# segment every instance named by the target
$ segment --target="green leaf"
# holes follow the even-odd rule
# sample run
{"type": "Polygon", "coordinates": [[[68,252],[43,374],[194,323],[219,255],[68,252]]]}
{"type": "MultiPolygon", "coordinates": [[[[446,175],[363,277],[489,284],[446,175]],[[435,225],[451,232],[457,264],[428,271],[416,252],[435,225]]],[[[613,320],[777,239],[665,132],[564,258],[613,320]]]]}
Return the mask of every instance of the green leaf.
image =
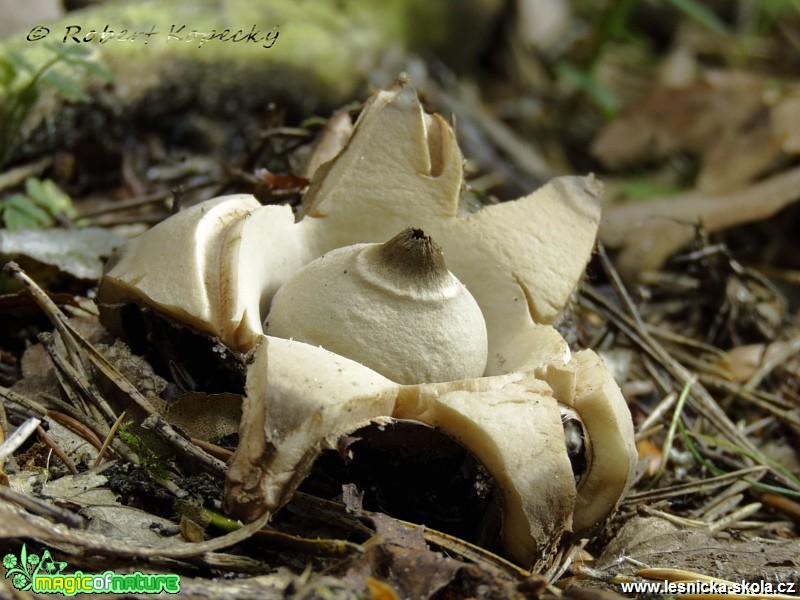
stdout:
{"type": "Polygon", "coordinates": [[[771,20],[787,17],[794,17],[800,12],[800,8],[794,0],[760,0],[758,3],[758,8],[765,16],[771,20]]]}
{"type": "Polygon", "coordinates": [[[0,58],[0,86],[8,89],[16,77],[17,71],[13,64],[4,58],[0,58]]]}
{"type": "Polygon", "coordinates": [[[607,119],[612,119],[618,114],[620,109],[619,100],[613,92],[601,84],[588,72],[567,62],[562,62],[557,65],[556,70],[561,79],[583,90],[601,110],[607,119]]]}
{"type": "Polygon", "coordinates": [[[55,71],[49,71],[41,77],[41,81],[55,88],[64,96],[68,99],[83,102],[89,102],[91,98],[82,88],[80,85],[73,80],[55,71]]]}
{"type": "Polygon", "coordinates": [[[63,62],[80,68],[85,70],[96,76],[108,81],[113,80],[114,76],[105,66],[94,59],[94,54],[91,49],[81,46],[68,46],[64,47],[57,44],[51,44],[49,47],[63,62]]]}
{"type": "Polygon", "coordinates": [[[115,77],[113,73],[100,63],[92,61],[86,61],[79,63],[75,63],[90,73],[106,81],[113,81],[115,77]]]}
{"type": "Polygon", "coordinates": [[[676,184],[670,184],[659,181],[655,175],[651,174],[646,174],[640,177],[629,177],[617,183],[616,187],[619,196],[626,200],[635,201],[645,201],[653,198],[674,195],[686,189],[676,184]]]}
{"type": "Polygon", "coordinates": [[[47,43],[47,48],[60,58],[66,61],[75,60],[85,60],[91,56],[92,50],[88,47],[77,45],[64,45],[53,42],[47,43]]]}
{"type": "Polygon", "coordinates": [[[71,197],[65,193],[51,180],[40,180],[34,177],[31,177],[26,180],[26,191],[27,195],[32,201],[51,215],[64,214],[70,217],[74,216],[74,208],[71,197]]]}
{"type": "Polygon", "coordinates": [[[667,0],[672,6],[690,18],[716,33],[723,34],[728,33],[728,29],[724,22],[718,18],[715,14],[696,0],[667,0]]]}
{"type": "Polygon", "coordinates": [[[18,136],[21,126],[39,95],[40,85],[49,85],[69,100],[87,102],[92,99],[84,90],[82,78],[75,78],[79,75],[90,74],[107,81],[113,80],[113,74],[103,65],[94,60],[95,56],[94,50],[88,47],[50,43],[46,47],[53,53],[53,57],[41,64],[32,65],[20,53],[10,52],[0,59],[0,89],[6,88],[3,100],[0,104],[0,169],[8,158],[11,147],[18,136]],[[59,63],[66,63],[67,69],[61,69],[59,63]]]}
{"type": "Polygon", "coordinates": [[[304,119],[299,125],[299,128],[304,129],[321,128],[325,126],[327,122],[326,118],[316,115],[304,119]]]}
{"type": "Polygon", "coordinates": [[[36,69],[20,54],[16,52],[10,52],[6,55],[5,59],[14,67],[17,72],[23,72],[34,73],[36,69]]]}
{"type": "Polygon", "coordinates": [[[53,220],[50,213],[33,203],[29,197],[21,194],[14,194],[0,204],[0,208],[2,212],[3,219],[6,229],[10,230],[31,229],[37,229],[52,224],[53,220]]]}

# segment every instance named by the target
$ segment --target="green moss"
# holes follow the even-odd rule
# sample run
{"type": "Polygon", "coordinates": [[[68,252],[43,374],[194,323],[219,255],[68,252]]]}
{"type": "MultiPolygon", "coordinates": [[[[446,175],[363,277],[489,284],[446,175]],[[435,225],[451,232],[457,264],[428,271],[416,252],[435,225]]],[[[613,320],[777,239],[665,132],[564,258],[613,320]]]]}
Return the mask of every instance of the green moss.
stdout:
{"type": "Polygon", "coordinates": [[[57,98],[42,98],[25,123],[26,144],[17,150],[15,159],[62,147],[70,147],[88,135],[105,135],[110,129],[105,116],[114,115],[114,126],[127,116],[133,124],[148,116],[176,113],[192,107],[210,114],[232,114],[273,103],[284,106],[302,118],[311,114],[327,114],[333,108],[366,96],[369,76],[396,49],[440,54],[457,65],[471,61],[477,53],[475,42],[487,36],[502,0],[338,0],[207,0],[190,3],[185,0],[134,0],[101,4],[70,13],[58,21],[44,24],[49,32],[44,40],[30,41],[37,33],[32,29],[0,43],[0,58],[10,52],[21,53],[35,65],[47,60],[44,41],[92,50],[97,61],[116,76],[112,86],[88,73],[75,83],[90,91],[95,106],[74,108],[57,98]],[[95,123],[93,132],[86,131],[86,122],[95,123]],[[82,118],[89,109],[97,119],[82,118]]]}

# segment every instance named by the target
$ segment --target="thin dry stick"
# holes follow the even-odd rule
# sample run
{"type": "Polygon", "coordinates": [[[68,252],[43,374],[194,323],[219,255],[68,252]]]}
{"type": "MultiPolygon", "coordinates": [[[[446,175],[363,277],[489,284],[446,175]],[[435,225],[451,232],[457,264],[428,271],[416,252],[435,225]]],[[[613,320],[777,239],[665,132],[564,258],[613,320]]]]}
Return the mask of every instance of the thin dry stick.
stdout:
{"type": "Polygon", "coordinates": [[[773,353],[765,352],[763,361],[758,367],[756,371],[744,385],[744,389],[749,391],[754,389],[778,366],[784,363],[790,358],[800,351],[800,336],[797,336],[785,345],[773,353]]]}
{"type": "Polygon", "coordinates": [[[193,444],[188,439],[181,435],[166,423],[160,415],[154,413],[147,418],[142,423],[142,427],[153,430],[155,434],[186,455],[196,459],[198,463],[204,465],[212,472],[224,478],[227,470],[226,464],[193,444]]]}
{"type": "Polygon", "coordinates": [[[29,177],[37,175],[41,173],[53,164],[53,158],[49,157],[45,157],[37,161],[21,165],[7,170],[0,174],[0,192],[24,182],[29,177]]]}
{"type": "Polygon", "coordinates": [[[34,300],[48,317],[61,335],[70,362],[76,370],[85,376],[84,366],[80,358],[80,354],[69,333],[71,327],[66,316],[41,288],[31,279],[26,275],[16,262],[10,261],[3,266],[3,270],[11,274],[30,292],[34,300]]]}
{"type": "Polygon", "coordinates": [[[63,523],[71,527],[78,528],[82,528],[85,523],[82,517],[70,511],[60,508],[48,501],[42,500],[28,494],[17,492],[6,486],[0,486],[0,499],[23,508],[27,512],[63,523]]]}
{"type": "Polygon", "coordinates": [[[663,394],[676,393],[673,385],[668,376],[663,369],[658,368],[655,359],[646,354],[642,356],[642,361],[647,372],[656,383],[663,394]]]}
{"type": "Polygon", "coordinates": [[[4,404],[0,402],[0,442],[4,442],[10,430],[10,428],[4,404]]]}
{"type": "Polygon", "coordinates": [[[199,447],[212,456],[226,463],[233,457],[233,451],[208,441],[193,437],[189,439],[193,444],[199,447]]]}
{"type": "Polygon", "coordinates": [[[673,358],[680,363],[698,373],[710,373],[723,377],[729,375],[724,367],[712,363],[702,357],[696,356],[679,348],[672,347],[667,350],[673,358]]]}
{"type": "MultiPolygon", "coordinates": [[[[73,346],[79,359],[81,353],[95,367],[121,392],[127,395],[137,406],[154,419],[160,430],[174,439],[182,436],[160,416],[150,402],[101,354],[77,332],[62,311],[52,302],[38,285],[25,274],[15,262],[8,262],[3,269],[12,273],[30,292],[64,339],[65,346],[73,346]]],[[[215,465],[214,470],[218,472],[220,463],[223,473],[226,466],[189,442],[181,446],[189,457],[203,464],[215,465]]]]}
{"type": "Polygon", "coordinates": [[[71,431],[85,440],[99,451],[102,446],[100,439],[91,429],[80,420],[66,414],[56,411],[48,410],[44,413],[55,422],[71,431]]]}
{"type": "Polygon", "coordinates": [[[557,561],[551,568],[546,571],[544,575],[549,582],[554,583],[561,579],[564,574],[573,563],[576,557],[585,547],[589,541],[588,537],[587,539],[582,539],[576,543],[571,544],[565,553],[562,559],[557,561]]]}
{"type": "Polygon", "coordinates": [[[62,367],[65,363],[55,350],[54,340],[52,334],[48,332],[39,335],[38,338],[48,355],[54,366],[54,372],[60,388],[63,393],[71,405],[75,407],[79,413],[94,419],[94,415],[90,412],[84,397],[77,393],[69,383],[69,375],[65,374],[66,369],[62,367]]]}
{"type": "MultiPolygon", "coordinates": [[[[24,395],[7,388],[0,386],[0,399],[4,399],[8,405],[9,411],[19,413],[23,412],[40,417],[44,417],[48,410],[45,406],[34,400],[24,395]]],[[[5,403],[2,404],[5,410],[5,403]]],[[[74,414],[78,414],[76,410],[74,414]]],[[[74,411],[74,408],[69,408],[74,411]]]]}
{"type": "Polygon", "coordinates": [[[731,472],[718,476],[699,481],[685,483],[653,490],[648,490],[627,495],[621,504],[631,504],[656,501],[672,497],[702,493],[707,493],[717,488],[748,476],[762,474],[768,470],[767,466],[760,465],[731,472]]]}
{"type": "Polygon", "coordinates": [[[492,141],[493,145],[499,148],[509,156],[520,171],[529,175],[541,182],[545,182],[553,178],[557,173],[535,146],[531,144],[529,140],[522,137],[512,128],[495,118],[487,111],[475,103],[471,103],[446,92],[433,82],[429,80],[425,86],[426,91],[438,105],[443,106],[469,120],[476,126],[492,141]]]}
{"type": "Polygon", "coordinates": [[[709,506],[703,507],[705,511],[692,511],[691,515],[711,523],[716,522],[719,518],[724,518],[737,508],[741,503],[744,498],[744,494],[740,493],[734,495],[721,498],[709,506]]]}
{"type": "MultiPolygon", "coordinates": [[[[155,409],[148,399],[119,372],[116,367],[112,364],[90,344],[80,336],[76,336],[76,340],[85,352],[88,359],[116,388],[130,399],[163,429],[173,436],[182,437],[170,424],[165,421],[155,409]]],[[[189,444],[191,448],[187,450],[191,457],[205,463],[208,457],[202,450],[189,444]]]]}
{"type": "Polygon", "coordinates": [[[78,473],[77,469],[74,463],[63,451],[53,439],[49,437],[42,427],[38,425],[37,429],[37,433],[44,444],[48,446],[65,465],[72,475],[77,475],[78,473]]]}
{"type": "Polygon", "coordinates": [[[760,418],[759,420],[751,422],[741,428],[746,435],[750,435],[774,424],[775,420],[772,415],[768,415],[760,418]]]}
{"type": "MultiPolygon", "coordinates": [[[[39,336],[57,372],[61,372],[79,392],[79,396],[84,400],[81,404],[84,412],[87,416],[98,418],[102,415],[109,424],[114,422],[116,416],[111,408],[105,400],[93,387],[87,378],[70,364],[62,359],[57,352],[52,334],[44,333],[39,336]],[[100,415],[93,412],[92,407],[96,408],[100,415]],[[92,405],[87,405],[84,401],[91,401],[92,405]]],[[[69,387],[62,382],[63,389],[69,387]]]]}
{"type": "Polygon", "coordinates": [[[738,397],[760,408],[771,415],[783,421],[796,427],[800,427],[800,412],[796,407],[792,407],[788,402],[783,402],[776,396],[759,391],[751,391],[745,390],[738,384],[710,375],[701,375],[700,380],[710,387],[720,390],[738,397]],[[781,407],[780,404],[785,404],[786,408],[781,407]]]}
{"type": "Polygon", "coordinates": [[[690,347],[717,356],[724,356],[726,353],[722,350],[710,344],[693,339],[665,329],[663,327],[646,324],[647,331],[652,335],[661,339],[681,345],[690,347]]]}
{"type": "Polygon", "coordinates": [[[127,412],[123,411],[112,426],[110,431],[98,453],[98,454],[92,466],[94,469],[100,464],[114,437],[127,412]]]}
{"type": "Polygon", "coordinates": [[[800,503],[799,503],[779,494],[765,493],[758,496],[759,500],[763,503],[791,518],[797,523],[800,523],[800,503]]]}
{"type": "MultiPolygon", "coordinates": [[[[253,521],[230,533],[203,542],[182,544],[166,547],[157,547],[137,545],[120,540],[109,543],[109,539],[105,536],[83,530],[78,531],[80,546],[84,553],[129,558],[145,559],[150,558],[175,559],[195,557],[241,543],[265,526],[272,513],[266,512],[253,521]]],[[[70,527],[79,527],[83,526],[83,521],[77,521],[76,515],[67,512],[29,496],[12,492],[7,488],[0,487],[0,498],[18,504],[33,513],[56,517],[56,513],[64,522],[71,517],[70,527]]],[[[65,532],[58,531],[54,533],[54,540],[64,541],[65,532]]],[[[0,503],[0,517],[9,510],[0,503]]],[[[36,516],[25,516],[35,523],[36,516]]]]}
{"type": "MultiPolygon", "coordinates": [[[[420,530],[428,543],[438,547],[449,555],[461,557],[465,560],[479,564],[489,565],[517,578],[527,578],[531,572],[481,547],[422,525],[395,519],[399,523],[416,530],[420,530]]],[[[367,510],[361,510],[357,516],[349,514],[345,506],[338,502],[327,500],[302,492],[297,492],[292,500],[292,504],[305,512],[303,513],[319,519],[322,514],[331,523],[362,534],[371,535],[374,531],[366,527],[362,522],[362,517],[369,517],[376,514],[367,510]]]]}
{"type": "Polygon", "coordinates": [[[679,421],[683,418],[683,410],[690,391],[696,381],[693,376],[685,385],[678,398],[672,418],[663,443],[661,462],[657,471],[653,478],[653,484],[657,483],[663,475],[669,462],[670,457],[675,434],[677,430],[679,421]]]}
{"type": "Polygon", "coordinates": [[[3,265],[2,270],[9,273],[25,287],[31,295],[35,302],[45,314],[57,330],[63,337],[63,341],[71,359],[77,359],[76,368],[82,368],[82,363],[77,347],[72,342],[70,332],[74,331],[66,316],[50,298],[23,270],[15,261],[9,261],[3,265]]]}
{"type": "Polygon", "coordinates": [[[276,530],[267,529],[258,532],[254,541],[259,542],[259,546],[280,549],[289,549],[313,556],[343,557],[355,554],[363,554],[366,549],[364,545],[341,539],[330,539],[315,537],[305,537],[276,530]]]}
{"type": "MultiPolygon", "coordinates": [[[[4,398],[11,403],[21,407],[41,418],[49,418],[72,431],[98,449],[102,446],[99,435],[107,436],[108,427],[94,420],[87,415],[82,414],[73,407],[54,398],[47,401],[58,405],[59,411],[52,410],[24,395],[7,388],[0,386],[0,398],[4,398]]],[[[139,465],[138,457],[125,446],[116,442],[111,447],[117,455],[134,465],[139,465]]]]}
{"type": "Polygon", "coordinates": [[[758,475],[747,479],[743,478],[730,484],[726,489],[719,492],[701,506],[691,511],[692,516],[702,517],[706,520],[711,521],[734,506],[738,505],[743,498],[743,494],[751,489],[751,487],[762,478],[766,471],[765,469],[758,475]],[[736,504],[728,504],[733,501],[730,499],[736,499],[736,504]]]}
{"type": "Polygon", "coordinates": [[[644,505],[638,508],[642,514],[656,517],[673,524],[683,527],[695,529],[704,529],[707,527],[707,523],[702,520],[679,516],[671,512],[667,512],[645,505],[644,505]]]}
{"type": "MultiPolygon", "coordinates": [[[[589,308],[605,313],[632,342],[662,365],[678,383],[685,385],[693,376],[684,367],[671,358],[667,352],[645,332],[644,334],[637,326],[634,319],[623,314],[602,295],[587,285],[584,289],[583,301],[589,308]]],[[[768,465],[769,461],[754,445],[751,440],[744,436],[700,383],[694,386],[694,394],[690,394],[688,401],[693,410],[707,418],[715,427],[733,443],[745,448],[750,454],[760,462],[768,465]]],[[[776,469],[772,469],[773,474],[789,488],[800,489],[797,482],[792,481],[776,469]]]]}
{"type": "Polygon", "coordinates": [[[190,458],[201,464],[209,466],[214,472],[223,474],[227,471],[225,464],[214,458],[204,451],[188,441],[184,436],[179,433],[157,412],[149,401],[103,356],[92,346],[79,336],[75,339],[84,349],[89,360],[112,383],[123,393],[127,395],[142,410],[149,415],[146,420],[159,435],[173,441],[181,440],[185,443],[175,443],[174,445],[179,448],[190,458]]]}
{"type": "Polygon", "coordinates": [[[10,434],[3,442],[0,446],[0,467],[6,458],[14,453],[32,434],[41,425],[41,420],[34,418],[30,418],[25,421],[10,434]]]}
{"type": "Polygon", "coordinates": [[[637,428],[637,439],[643,432],[651,430],[666,414],[674,404],[678,397],[678,396],[675,392],[671,392],[662,398],[662,399],[650,413],[640,424],[637,428]]]}
{"type": "Polygon", "coordinates": [[[108,430],[108,424],[98,421],[91,416],[81,412],[75,408],[75,406],[64,401],[60,397],[45,393],[39,394],[43,400],[47,402],[47,407],[42,407],[45,413],[51,410],[67,415],[78,421],[82,421],[95,432],[96,436],[98,433],[105,435],[108,430]]]}
{"type": "MultiPolygon", "coordinates": [[[[100,208],[79,214],[78,219],[90,219],[108,214],[130,210],[164,202],[170,199],[173,195],[172,190],[163,190],[129,200],[107,204],[100,208]]],[[[214,182],[211,178],[193,183],[182,188],[184,192],[190,192],[214,184],[214,182]]]]}

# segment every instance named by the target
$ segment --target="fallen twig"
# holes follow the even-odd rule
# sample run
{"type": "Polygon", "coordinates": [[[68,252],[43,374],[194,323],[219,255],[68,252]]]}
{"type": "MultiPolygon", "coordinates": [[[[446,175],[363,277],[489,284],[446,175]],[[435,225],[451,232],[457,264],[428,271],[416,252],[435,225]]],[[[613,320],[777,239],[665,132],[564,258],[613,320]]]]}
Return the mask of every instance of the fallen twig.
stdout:
{"type": "Polygon", "coordinates": [[[79,474],[73,461],[67,456],[56,442],[51,438],[47,434],[41,426],[37,426],[37,433],[44,444],[50,448],[63,463],[73,476],[79,474]]]}
{"type": "Polygon", "coordinates": [[[35,418],[29,418],[13,431],[0,445],[0,465],[24,443],[40,425],[41,421],[35,418]]]}

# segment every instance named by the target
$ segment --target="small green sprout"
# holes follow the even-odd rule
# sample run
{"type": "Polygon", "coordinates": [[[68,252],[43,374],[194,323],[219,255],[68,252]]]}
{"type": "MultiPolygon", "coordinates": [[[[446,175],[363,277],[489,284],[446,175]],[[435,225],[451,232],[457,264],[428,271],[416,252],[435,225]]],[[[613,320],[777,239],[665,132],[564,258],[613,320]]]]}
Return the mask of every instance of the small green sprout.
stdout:
{"type": "Polygon", "coordinates": [[[0,130],[0,169],[6,164],[13,146],[19,137],[25,120],[39,96],[43,86],[53,88],[67,100],[79,102],[89,102],[91,98],[82,87],[78,75],[88,73],[108,81],[114,78],[104,66],[95,61],[92,50],[81,46],[66,46],[53,43],[46,47],[54,55],[41,65],[35,66],[18,52],[9,52],[0,58],[0,130]]]}
{"type": "Polygon", "coordinates": [[[9,230],[32,229],[45,228],[51,226],[61,217],[72,219],[77,215],[70,197],[65,193],[51,180],[42,180],[32,177],[25,181],[25,193],[15,193],[0,201],[0,214],[2,218],[4,227],[9,230]]]}

